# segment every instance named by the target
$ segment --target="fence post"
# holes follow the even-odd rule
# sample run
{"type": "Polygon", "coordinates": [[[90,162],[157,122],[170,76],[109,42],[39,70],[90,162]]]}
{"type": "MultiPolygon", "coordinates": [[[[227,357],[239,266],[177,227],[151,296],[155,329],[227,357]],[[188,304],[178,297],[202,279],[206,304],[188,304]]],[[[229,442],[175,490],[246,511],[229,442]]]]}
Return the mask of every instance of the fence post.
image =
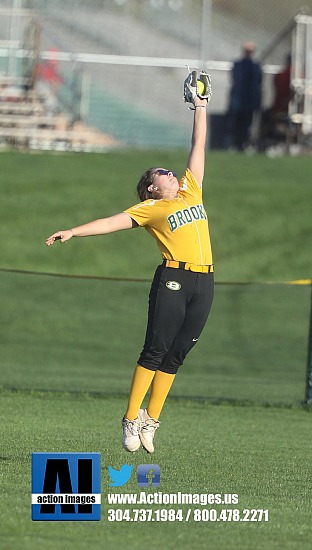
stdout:
{"type": "Polygon", "coordinates": [[[310,285],[310,318],[309,323],[308,346],[307,363],[306,378],[306,384],[305,403],[311,406],[312,402],[312,279],[310,285]]]}
{"type": "Polygon", "coordinates": [[[202,68],[205,68],[205,63],[209,59],[211,59],[211,28],[212,6],[212,0],[203,0],[202,6],[201,25],[200,51],[200,57],[202,64],[202,68]]]}

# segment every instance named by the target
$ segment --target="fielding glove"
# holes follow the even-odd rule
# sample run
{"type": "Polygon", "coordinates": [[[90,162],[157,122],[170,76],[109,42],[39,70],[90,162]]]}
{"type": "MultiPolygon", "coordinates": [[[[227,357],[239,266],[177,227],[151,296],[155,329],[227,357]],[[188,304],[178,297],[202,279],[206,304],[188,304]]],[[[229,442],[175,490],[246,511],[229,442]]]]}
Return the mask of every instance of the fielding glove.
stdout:
{"type": "Polygon", "coordinates": [[[194,106],[196,96],[202,99],[206,99],[208,104],[210,102],[212,94],[211,81],[211,77],[205,70],[201,70],[198,77],[198,71],[194,70],[195,71],[190,72],[184,82],[184,101],[190,103],[194,106]]]}

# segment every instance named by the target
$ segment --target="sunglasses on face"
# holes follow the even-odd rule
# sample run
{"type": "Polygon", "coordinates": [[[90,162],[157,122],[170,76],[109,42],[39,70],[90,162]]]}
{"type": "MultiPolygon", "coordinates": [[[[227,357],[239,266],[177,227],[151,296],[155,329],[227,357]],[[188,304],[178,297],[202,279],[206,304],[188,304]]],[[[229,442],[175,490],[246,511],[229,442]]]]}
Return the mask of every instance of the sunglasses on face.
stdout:
{"type": "Polygon", "coordinates": [[[161,170],[157,170],[156,174],[159,175],[168,175],[170,173],[175,177],[177,178],[177,174],[169,170],[159,169],[161,170]]]}

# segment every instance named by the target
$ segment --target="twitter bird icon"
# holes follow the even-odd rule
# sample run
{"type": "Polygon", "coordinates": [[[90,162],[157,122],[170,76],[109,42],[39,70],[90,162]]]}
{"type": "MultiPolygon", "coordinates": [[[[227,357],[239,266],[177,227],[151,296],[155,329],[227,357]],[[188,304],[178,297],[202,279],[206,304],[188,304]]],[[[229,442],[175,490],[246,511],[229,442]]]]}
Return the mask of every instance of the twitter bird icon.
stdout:
{"type": "Polygon", "coordinates": [[[113,482],[108,485],[110,486],[119,487],[124,485],[128,482],[130,478],[132,473],[133,468],[134,467],[127,464],[123,464],[119,471],[108,465],[108,469],[109,475],[112,481],[113,482]]]}

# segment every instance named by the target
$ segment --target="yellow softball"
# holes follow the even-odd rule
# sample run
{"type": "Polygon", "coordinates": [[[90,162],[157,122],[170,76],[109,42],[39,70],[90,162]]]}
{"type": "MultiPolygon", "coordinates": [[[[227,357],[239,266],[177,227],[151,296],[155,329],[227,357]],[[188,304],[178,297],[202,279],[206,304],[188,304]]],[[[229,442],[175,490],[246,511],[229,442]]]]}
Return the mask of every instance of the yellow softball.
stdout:
{"type": "Polygon", "coordinates": [[[202,95],[204,92],[205,87],[202,81],[198,80],[197,81],[197,93],[200,95],[202,95]]]}

